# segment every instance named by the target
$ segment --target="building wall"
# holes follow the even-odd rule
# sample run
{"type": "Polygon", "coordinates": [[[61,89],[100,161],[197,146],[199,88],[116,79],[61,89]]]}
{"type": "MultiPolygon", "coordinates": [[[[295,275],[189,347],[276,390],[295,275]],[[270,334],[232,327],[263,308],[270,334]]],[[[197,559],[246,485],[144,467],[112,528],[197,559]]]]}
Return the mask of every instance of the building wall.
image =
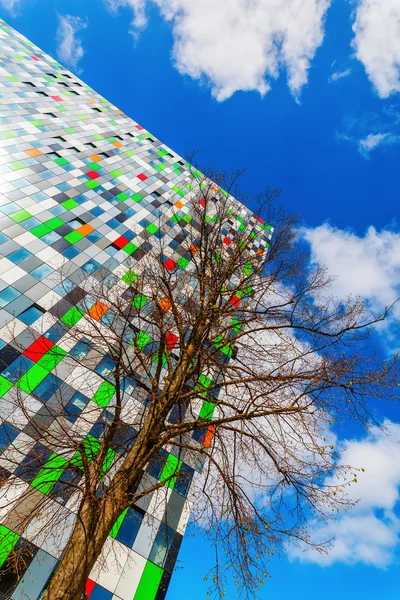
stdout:
{"type": "MultiPolygon", "coordinates": [[[[0,568],[6,571],[12,548],[26,547],[30,554],[26,573],[19,577],[6,574],[0,581],[0,597],[38,599],[60,557],[74,522],[75,503],[63,481],[79,481],[82,476],[79,466],[64,463],[52,447],[49,434],[59,425],[53,406],[57,392],[71,406],[71,419],[64,418],[63,426],[96,439],[107,404],[112,401],[112,384],[105,390],[101,378],[87,383],[87,374],[70,359],[81,351],[79,344],[70,345],[68,335],[88,305],[82,300],[82,281],[106,270],[118,277],[118,286],[128,288],[133,267],[143,261],[162,235],[166,268],[186,270],[189,262],[187,248],[176,241],[181,228],[177,225],[188,216],[188,201],[192,193],[185,161],[41,50],[0,20],[0,453],[0,568]],[[82,412],[98,404],[98,419],[91,430],[84,430],[82,412]],[[46,494],[46,512],[29,522],[21,518],[41,502],[46,494]],[[46,486],[46,467],[55,465],[60,478],[46,486]],[[13,400],[16,393],[23,397],[30,411],[21,414],[13,400]],[[47,524],[49,513],[57,516],[50,528],[47,524]],[[76,306],[69,302],[72,292],[77,296],[76,306]],[[47,436],[38,434],[40,427],[46,430],[47,436]]],[[[196,464],[181,463],[185,476],[162,489],[163,502],[153,494],[128,511],[109,534],[104,554],[109,559],[95,566],[87,587],[91,600],[163,600],[191,508],[187,496],[196,464]]],[[[176,460],[173,453],[165,450],[154,465],[150,466],[145,476],[156,483],[176,460]]],[[[258,242],[264,251],[271,233],[268,228],[258,242]]],[[[132,390],[130,400],[140,407],[145,400],[132,390]]],[[[100,362],[93,370],[100,374],[105,366],[100,362]]],[[[126,427],[135,427],[126,413],[126,427]]],[[[205,444],[206,431],[196,442],[205,444]]]]}

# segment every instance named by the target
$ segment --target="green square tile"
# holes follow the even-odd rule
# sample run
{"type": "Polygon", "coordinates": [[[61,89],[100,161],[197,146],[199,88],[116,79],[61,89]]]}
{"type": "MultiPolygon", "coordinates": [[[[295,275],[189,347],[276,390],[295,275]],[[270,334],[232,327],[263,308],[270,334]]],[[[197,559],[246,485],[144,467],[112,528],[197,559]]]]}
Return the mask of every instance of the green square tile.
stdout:
{"type": "Polygon", "coordinates": [[[59,227],[65,225],[65,222],[59,218],[57,217],[55,217],[44,223],[51,231],[53,231],[59,227]]]}
{"type": "Polygon", "coordinates": [[[139,295],[136,295],[132,302],[132,304],[135,308],[140,309],[147,303],[148,299],[145,295],[141,294],[137,294],[139,295]]]}
{"type": "Polygon", "coordinates": [[[0,397],[1,399],[12,386],[12,383],[10,382],[2,376],[0,374],[0,397]]]}
{"type": "Polygon", "coordinates": [[[136,193],[131,196],[131,198],[132,200],[137,203],[141,201],[143,198],[141,194],[137,193],[136,193]]]}
{"type": "Polygon", "coordinates": [[[40,238],[49,233],[50,233],[50,230],[46,225],[42,224],[43,225],[39,225],[31,229],[30,232],[37,237],[40,238]]]}
{"type": "Polygon", "coordinates": [[[68,353],[60,347],[55,345],[42,357],[40,359],[37,364],[42,367],[49,372],[53,370],[63,359],[68,353]]]}
{"type": "Polygon", "coordinates": [[[100,186],[100,182],[99,184],[96,180],[91,180],[86,182],[85,183],[85,184],[88,188],[93,189],[100,186]]]}
{"type": "Polygon", "coordinates": [[[126,284],[131,285],[137,280],[138,276],[137,274],[130,270],[122,277],[122,279],[126,284]]]}
{"type": "Polygon", "coordinates": [[[72,199],[68,199],[70,200],[67,200],[60,204],[66,209],[69,210],[71,210],[76,207],[79,206],[77,202],[72,199]]]}
{"type": "Polygon", "coordinates": [[[182,257],[178,260],[178,264],[180,268],[185,269],[189,263],[190,262],[187,258],[183,257],[182,257]]]}
{"type": "Polygon", "coordinates": [[[136,249],[137,251],[138,246],[137,246],[131,242],[129,242],[129,243],[125,245],[123,249],[127,254],[132,254],[136,249]]]}
{"type": "Polygon", "coordinates": [[[111,383],[104,381],[100,386],[95,394],[92,399],[93,402],[104,408],[108,405],[112,398],[115,392],[115,387],[111,383]]]}
{"type": "Polygon", "coordinates": [[[63,323],[70,327],[73,327],[83,316],[84,314],[85,313],[76,307],[73,307],[60,319],[63,323]]]}
{"type": "Polygon", "coordinates": [[[158,231],[158,227],[155,224],[151,223],[146,227],[146,229],[147,231],[152,234],[156,233],[158,231]]]}
{"type": "Polygon", "coordinates": [[[93,163],[91,163],[86,166],[88,172],[89,171],[97,171],[101,169],[101,165],[99,163],[95,162],[93,163]]]}
{"type": "Polygon", "coordinates": [[[53,161],[60,166],[63,166],[67,164],[70,164],[68,160],[66,158],[62,157],[58,158],[53,161]]]}
{"type": "Polygon", "coordinates": [[[74,232],[71,232],[65,236],[64,237],[65,240],[72,244],[74,244],[83,238],[84,236],[77,231],[72,231],[74,232]]]}
{"type": "Polygon", "coordinates": [[[32,215],[27,211],[23,209],[9,215],[12,220],[17,223],[19,223],[23,221],[32,217],[32,215]]]}
{"type": "Polygon", "coordinates": [[[119,177],[123,174],[118,170],[114,170],[110,172],[110,175],[115,178],[119,177]]]}
{"type": "MultiPolygon", "coordinates": [[[[139,349],[141,352],[150,341],[151,339],[149,335],[142,331],[139,331],[139,332],[136,337],[135,341],[139,349]]],[[[135,343],[132,344],[135,345],[135,343]]]]}
{"type": "Polygon", "coordinates": [[[0,135],[5,138],[8,139],[14,138],[19,136],[18,135],[16,132],[12,131],[2,131],[4,132],[0,132],[0,135]]]}
{"type": "Polygon", "coordinates": [[[21,161],[13,161],[8,164],[8,166],[13,170],[20,170],[26,168],[26,165],[21,161]]]}
{"type": "Polygon", "coordinates": [[[133,600],[155,600],[163,574],[163,570],[152,562],[147,561],[136,592],[133,600]]]}
{"type": "Polygon", "coordinates": [[[0,525],[0,568],[1,568],[14,548],[21,536],[14,532],[3,525],[0,525]]]}
{"type": "Polygon", "coordinates": [[[49,372],[38,364],[36,364],[32,367],[26,372],[16,384],[17,387],[30,394],[44,379],[48,376],[49,372]]]}
{"type": "Polygon", "coordinates": [[[129,195],[124,192],[121,193],[116,196],[120,201],[124,201],[129,198],[129,195]]]}

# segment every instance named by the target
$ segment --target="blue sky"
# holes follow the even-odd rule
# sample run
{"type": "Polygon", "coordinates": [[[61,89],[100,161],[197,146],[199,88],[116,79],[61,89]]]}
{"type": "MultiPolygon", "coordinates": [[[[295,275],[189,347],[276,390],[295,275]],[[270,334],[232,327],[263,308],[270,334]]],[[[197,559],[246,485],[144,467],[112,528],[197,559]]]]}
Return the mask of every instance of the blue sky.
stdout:
{"type": "MultiPolygon", "coordinates": [[[[300,213],[313,258],[324,263],[337,277],[332,290],[337,295],[360,294],[373,309],[380,309],[400,295],[399,155],[400,151],[400,5],[397,0],[260,0],[239,0],[0,0],[0,16],[79,75],[89,84],[176,151],[199,150],[199,161],[225,169],[248,167],[242,186],[249,195],[269,186],[283,188],[286,208],[300,213]]],[[[369,463],[356,491],[362,502],[354,512],[341,518],[334,528],[321,532],[336,535],[338,542],[330,558],[296,554],[271,562],[272,581],[267,583],[260,597],[292,598],[294,588],[298,599],[332,598],[398,599],[400,450],[400,408],[384,403],[373,408],[376,416],[387,424],[386,435],[374,430],[367,435],[347,424],[338,432],[348,442],[346,451],[357,467],[369,463]]],[[[205,599],[206,585],[200,583],[214,559],[209,546],[198,536],[185,539],[180,557],[180,565],[173,578],[167,600],[181,600],[190,589],[191,600],[205,599]]],[[[382,352],[399,348],[400,308],[376,337],[382,352]]],[[[233,589],[225,597],[234,599],[233,589]]]]}

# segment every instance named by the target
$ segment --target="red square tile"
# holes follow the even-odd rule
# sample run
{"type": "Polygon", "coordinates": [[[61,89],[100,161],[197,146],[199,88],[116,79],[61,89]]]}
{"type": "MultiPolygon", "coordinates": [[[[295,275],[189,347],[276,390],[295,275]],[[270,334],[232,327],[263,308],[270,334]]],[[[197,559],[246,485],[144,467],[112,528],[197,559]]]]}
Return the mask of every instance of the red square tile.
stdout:
{"type": "Polygon", "coordinates": [[[148,177],[144,174],[140,174],[137,176],[141,181],[145,181],[148,177]]]}
{"type": "Polygon", "coordinates": [[[85,174],[92,179],[96,179],[101,176],[95,171],[90,171],[85,174]]]}
{"type": "Polygon", "coordinates": [[[122,248],[128,244],[129,242],[130,241],[123,236],[121,236],[115,240],[114,243],[117,247],[122,248]]]}
{"type": "Polygon", "coordinates": [[[143,127],[139,125],[136,125],[136,129],[141,130],[143,130],[143,127]]]}
{"type": "Polygon", "coordinates": [[[239,305],[240,299],[236,296],[235,296],[230,300],[230,304],[231,304],[236,307],[240,306],[239,305]]]}
{"type": "Polygon", "coordinates": [[[166,340],[167,346],[169,351],[172,351],[174,348],[179,339],[180,338],[171,332],[168,332],[166,335],[166,340]]]}
{"type": "Polygon", "coordinates": [[[95,582],[89,579],[86,582],[85,589],[87,597],[89,598],[92,592],[95,585],[95,582]]]}
{"type": "Polygon", "coordinates": [[[171,271],[177,266],[175,262],[171,259],[169,257],[164,263],[165,268],[169,271],[171,271]]]}
{"type": "Polygon", "coordinates": [[[200,199],[199,203],[200,203],[201,206],[205,207],[206,205],[205,199],[200,199]]]}
{"type": "Polygon", "coordinates": [[[62,98],[58,96],[51,96],[52,99],[56,101],[62,101],[62,98]]]}
{"type": "Polygon", "coordinates": [[[49,340],[43,336],[41,336],[25,350],[24,355],[33,361],[36,362],[46,354],[50,348],[54,346],[54,343],[49,340]]]}
{"type": "Polygon", "coordinates": [[[223,241],[224,243],[225,244],[229,246],[232,242],[232,241],[229,237],[225,237],[223,241]]]}

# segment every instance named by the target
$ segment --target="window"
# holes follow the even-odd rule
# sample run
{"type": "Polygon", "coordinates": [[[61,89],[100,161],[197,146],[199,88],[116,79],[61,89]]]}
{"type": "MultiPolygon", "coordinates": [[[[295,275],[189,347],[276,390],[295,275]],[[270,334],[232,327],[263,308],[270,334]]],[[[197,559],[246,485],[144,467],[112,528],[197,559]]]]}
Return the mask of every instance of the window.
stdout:
{"type": "Polygon", "coordinates": [[[171,528],[167,527],[164,523],[160,523],[160,528],[155,539],[152,550],[148,559],[160,567],[164,566],[167,556],[173,540],[174,532],[171,528]]]}
{"type": "Polygon", "coordinates": [[[22,321],[24,323],[29,326],[31,325],[44,314],[45,311],[40,307],[34,304],[18,316],[18,319],[22,321]]]}
{"type": "Polygon", "coordinates": [[[88,398],[79,392],[76,392],[70,400],[65,407],[65,413],[64,415],[68,421],[74,423],[78,418],[86,406],[89,400],[88,398]]]}
{"type": "Polygon", "coordinates": [[[56,393],[58,389],[61,385],[64,382],[53,374],[49,374],[35,389],[33,393],[37,397],[44,402],[46,402],[56,393]]]}
{"type": "Polygon", "coordinates": [[[17,298],[21,294],[11,286],[7,288],[6,288],[0,292],[0,307],[4,307],[5,306],[10,302],[17,298]]]}
{"type": "Polygon", "coordinates": [[[70,351],[70,355],[79,360],[82,360],[89,352],[91,348],[87,345],[82,342],[78,342],[70,351]]]}
{"type": "Polygon", "coordinates": [[[12,261],[15,264],[19,264],[26,259],[32,256],[32,255],[29,251],[24,248],[20,248],[20,249],[14,252],[8,256],[8,259],[12,261]]]}
{"type": "Polygon", "coordinates": [[[140,509],[135,507],[133,508],[128,508],[126,515],[121,525],[118,533],[116,539],[122,543],[127,547],[132,548],[142,522],[144,514],[140,509]]]}

